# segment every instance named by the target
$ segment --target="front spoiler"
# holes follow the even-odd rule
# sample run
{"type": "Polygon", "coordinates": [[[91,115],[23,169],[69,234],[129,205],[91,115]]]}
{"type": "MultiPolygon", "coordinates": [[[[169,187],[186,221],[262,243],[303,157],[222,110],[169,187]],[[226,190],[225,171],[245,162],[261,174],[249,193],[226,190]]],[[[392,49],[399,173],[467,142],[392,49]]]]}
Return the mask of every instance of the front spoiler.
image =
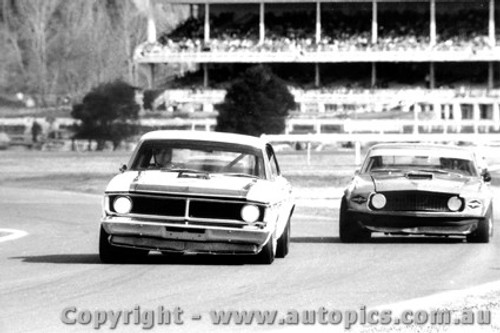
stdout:
{"type": "Polygon", "coordinates": [[[110,236],[109,241],[111,245],[139,249],[190,254],[258,254],[272,234],[269,230],[250,225],[242,228],[186,224],[163,222],[134,221],[129,218],[113,217],[106,217],[101,222],[104,229],[110,236]]]}
{"type": "Polygon", "coordinates": [[[481,219],[476,217],[472,218],[428,217],[416,216],[376,215],[361,213],[351,212],[351,216],[354,223],[358,223],[362,227],[373,232],[379,232],[395,234],[435,235],[437,236],[454,235],[464,236],[469,234],[476,230],[478,223],[481,219]]]}

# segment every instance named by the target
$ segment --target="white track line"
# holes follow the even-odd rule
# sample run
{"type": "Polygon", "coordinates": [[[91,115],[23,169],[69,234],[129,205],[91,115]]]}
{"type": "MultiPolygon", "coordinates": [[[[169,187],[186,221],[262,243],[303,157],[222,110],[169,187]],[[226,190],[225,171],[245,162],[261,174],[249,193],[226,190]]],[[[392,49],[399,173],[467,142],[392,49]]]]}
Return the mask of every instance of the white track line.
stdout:
{"type": "Polygon", "coordinates": [[[18,239],[28,235],[28,233],[24,231],[20,230],[12,229],[0,229],[0,233],[5,232],[9,233],[8,235],[4,236],[0,236],[0,243],[6,241],[18,239]]]}

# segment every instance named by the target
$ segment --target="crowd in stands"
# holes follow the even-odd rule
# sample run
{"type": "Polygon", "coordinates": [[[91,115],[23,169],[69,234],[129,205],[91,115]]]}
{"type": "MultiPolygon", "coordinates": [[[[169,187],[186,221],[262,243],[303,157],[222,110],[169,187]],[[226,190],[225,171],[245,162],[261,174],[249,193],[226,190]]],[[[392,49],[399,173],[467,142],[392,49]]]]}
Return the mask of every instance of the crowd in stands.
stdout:
{"type": "Polygon", "coordinates": [[[488,47],[489,43],[488,37],[488,14],[486,11],[472,10],[462,10],[453,15],[441,15],[437,18],[439,23],[437,26],[438,41],[437,48],[446,50],[453,49],[457,50],[471,48],[476,50],[488,47]]]}
{"type": "MultiPolygon", "coordinates": [[[[430,48],[429,17],[421,13],[384,11],[378,14],[379,26],[377,44],[371,44],[371,12],[364,11],[351,16],[338,12],[328,13],[328,19],[323,14],[321,40],[316,44],[315,33],[315,12],[286,12],[281,15],[266,13],[265,41],[259,44],[258,15],[254,13],[235,18],[234,13],[224,13],[211,18],[210,42],[203,42],[204,25],[201,19],[189,18],[172,32],[163,34],[159,39],[162,51],[177,52],[189,52],[218,51],[223,52],[244,51],[306,52],[329,51],[363,51],[367,50],[382,51],[425,50],[430,48]]],[[[433,48],[437,50],[475,50],[488,48],[487,13],[479,10],[462,10],[452,14],[443,12],[437,14],[437,43],[433,48]]]]}

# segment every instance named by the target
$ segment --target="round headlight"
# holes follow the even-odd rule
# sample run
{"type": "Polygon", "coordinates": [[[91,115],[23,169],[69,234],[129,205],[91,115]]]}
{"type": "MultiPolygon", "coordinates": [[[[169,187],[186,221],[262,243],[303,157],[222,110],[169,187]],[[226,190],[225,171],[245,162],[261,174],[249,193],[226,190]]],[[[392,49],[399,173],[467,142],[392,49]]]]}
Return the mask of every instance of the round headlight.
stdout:
{"type": "Polygon", "coordinates": [[[458,197],[457,196],[453,196],[448,200],[447,205],[450,211],[455,211],[453,212],[460,210],[463,204],[462,200],[458,197]]]}
{"type": "Polygon", "coordinates": [[[260,215],[260,211],[258,207],[254,205],[245,205],[241,210],[241,216],[244,221],[248,223],[252,223],[258,220],[258,219],[260,215]]]}
{"type": "Polygon", "coordinates": [[[132,208],[132,202],[130,198],[123,196],[118,196],[113,202],[113,207],[116,212],[121,214],[125,214],[130,212],[132,208]]]}
{"type": "Polygon", "coordinates": [[[372,207],[376,209],[380,209],[384,208],[387,202],[386,197],[382,194],[378,193],[374,195],[373,195],[371,199],[371,203],[372,207]]]}

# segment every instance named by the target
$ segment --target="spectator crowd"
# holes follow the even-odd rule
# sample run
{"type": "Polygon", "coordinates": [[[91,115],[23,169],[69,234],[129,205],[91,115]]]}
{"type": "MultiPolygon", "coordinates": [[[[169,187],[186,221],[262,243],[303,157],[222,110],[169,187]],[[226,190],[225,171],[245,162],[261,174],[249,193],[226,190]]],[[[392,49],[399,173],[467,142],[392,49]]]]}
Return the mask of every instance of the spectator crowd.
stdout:
{"type": "MultiPolygon", "coordinates": [[[[235,17],[234,13],[224,13],[211,17],[209,42],[204,43],[204,25],[202,20],[192,17],[188,19],[171,32],[160,35],[158,48],[163,52],[224,52],[247,51],[297,52],[346,51],[399,51],[428,50],[430,46],[429,17],[420,13],[408,11],[404,12],[386,11],[378,13],[378,38],[375,44],[371,44],[371,12],[365,10],[350,16],[340,12],[324,13],[322,19],[322,28],[320,41],[316,44],[315,33],[315,12],[285,12],[280,15],[266,13],[265,21],[266,27],[264,43],[259,43],[259,18],[257,14],[249,13],[241,17],[235,17]]],[[[482,10],[461,10],[454,13],[441,13],[437,15],[437,42],[433,49],[438,50],[478,50],[488,48],[487,14],[482,10]]]]}

